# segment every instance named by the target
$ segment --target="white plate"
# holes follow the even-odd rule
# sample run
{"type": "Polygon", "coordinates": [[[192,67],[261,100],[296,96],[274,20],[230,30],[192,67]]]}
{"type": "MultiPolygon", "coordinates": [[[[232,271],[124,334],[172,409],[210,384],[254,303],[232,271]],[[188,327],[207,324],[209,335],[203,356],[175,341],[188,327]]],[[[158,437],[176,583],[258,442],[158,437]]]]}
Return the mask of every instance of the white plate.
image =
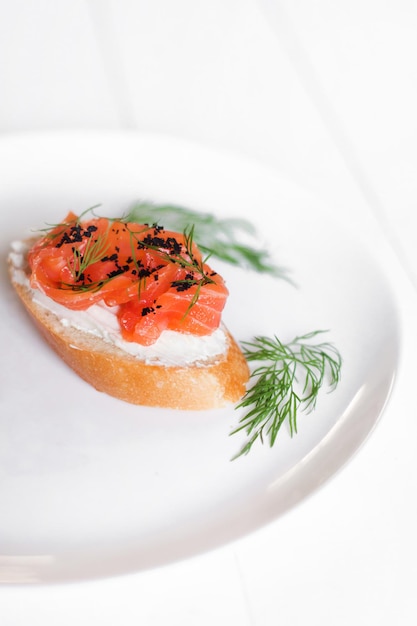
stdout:
{"type": "Polygon", "coordinates": [[[171,139],[154,136],[92,133],[39,135],[4,138],[0,144],[1,269],[0,334],[2,360],[0,430],[0,581],[5,582],[49,582],[115,575],[171,562],[228,542],[271,521],[308,495],[339,469],[366,438],[376,422],[389,395],[396,368],[399,344],[398,321],[391,291],[377,265],[345,229],[339,228],[311,197],[275,173],[254,164],[171,139]],[[257,222],[262,239],[272,250],[277,263],[289,267],[298,287],[219,264],[231,291],[225,314],[226,323],[239,341],[261,334],[277,334],[283,341],[314,329],[330,329],[326,338],[338,345],[344,360],[342,382],[334,394],[323,394],[313,415],[299,415],[299,434],[292,440],[284,427],[274,448],[256,446],[249,456],[230,461],[245,439],[228,435],[242,414],[233,409],[198,413],[176,412],[131,406],[95,391],[68,369],[42,341],[9,286],[4,262],[10,241],[23,236],[29,228],[60,221],[69,208],[77,212],[101,202],[105,213],[119,212],[137,198],[176,202],[222,215],[242,216],[257,222]]]}

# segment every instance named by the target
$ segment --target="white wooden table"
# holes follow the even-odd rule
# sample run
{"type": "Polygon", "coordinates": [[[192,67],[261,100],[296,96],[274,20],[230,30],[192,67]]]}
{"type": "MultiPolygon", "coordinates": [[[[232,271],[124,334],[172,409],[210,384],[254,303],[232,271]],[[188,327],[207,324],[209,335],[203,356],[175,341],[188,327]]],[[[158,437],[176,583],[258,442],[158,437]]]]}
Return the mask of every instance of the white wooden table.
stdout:
{"type": "Polygon", "coordinates": [[[411,626],[417,623],[415,584],[417,580],[417,425],[415,403],[415,348],[417,344],[417,258],[416,249],[417,161],[417,6],[410,0],[387,1],[227,0],[122,0],[0,1],[0,134],[34,130],[90,128],[134,129],[166,133],[249,156],[271,166],[317,194],[375,246],[379,241],[391,254],[404,337],[400,371],[393,395],[375,432],[351,462],[322,489],[276,522],[241,540],[207,554],[163,568],[109,580],[50,587],[0,587],[0,623],[5,626],[93,625],[202,626],[207,624],[359,626],[371,624],[411,626]]]}

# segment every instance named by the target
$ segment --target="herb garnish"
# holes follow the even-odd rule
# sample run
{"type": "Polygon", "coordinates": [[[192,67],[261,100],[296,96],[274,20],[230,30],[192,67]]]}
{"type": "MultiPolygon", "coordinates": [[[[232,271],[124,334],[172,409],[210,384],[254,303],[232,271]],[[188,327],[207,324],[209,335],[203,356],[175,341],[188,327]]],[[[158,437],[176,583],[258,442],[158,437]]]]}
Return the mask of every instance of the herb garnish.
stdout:
{"type": "Polygon", "coordinates": [[[86,233],[90,233],[83,251],[81,252],[79,248],[73,247],[73,253],[69,268],[75,283],[80,281],[84,283],[86,270],[92,265],[98,262],[102,259],[109,249],[109,246],[106,235],[100,235],[96,238],[91,237],[92,227],[90,227],[84,232],[83,236],[85,237],[86,233]]]}
{"type": "Polygon", "coordinates": [[[330,391],[334,390],[340,380],[342,359],[338,351],[331,343],[311,343],[310,340],[326,331],[315,331],[305,335],[296,337],[287,344],[283,344],[277,337],[271,338],[263,336],[256,337],[253,342],[243,342],[244,354],[247,360],[264,362],[252,372],[251,376],[256,382],[247,392],[236,408],[252,407],[240,421],[240,426],[233,430],[231,435],[244,430],[249,437],[248,441],[234,458],[247,454],[258,439],[263,443],[267,438],[271,448],[274,444],[278,433],[284,422],[288,422],[291,437],[297,432],[297,416],[299,409],[309,412],[315,408],[319,392],[328,376],[330,391]]]}
{"type": "Polygon", "coordinates": [[[257,248],[247,242],[243,243],[242,239],[256,240],[257,234],[253,224],[247,220],[234,218],[222,219],[217,217],[210,213],[199,212],[185,207],[173,204],[155,204],[148,202],[139,202],[132,207],[124,220],[142,223],[151,222],[160,222],[167,228],[181,232],[193,224],[195,240],[199,248],[206,253],[229,264],[248,268],[261,273],[265,273],[289,280],[287,269],[278,267],[274,264],[268,251],[263,248],[257,248]]]}

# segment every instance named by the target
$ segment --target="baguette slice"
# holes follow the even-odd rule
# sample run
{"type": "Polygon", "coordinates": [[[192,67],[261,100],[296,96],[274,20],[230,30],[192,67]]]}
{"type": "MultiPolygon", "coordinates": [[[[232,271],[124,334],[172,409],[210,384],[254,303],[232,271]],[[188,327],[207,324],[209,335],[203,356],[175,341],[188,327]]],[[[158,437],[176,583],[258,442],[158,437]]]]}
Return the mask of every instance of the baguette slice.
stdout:
{"type": "Polygon", "coordinates": [[[226,329],[227,348],[224,354],[210,360],[182,367],[147,363],[104,340],[89,333],[70,327],[65,327],[56,315],[33,300],[33,290],[21,279],[23,270],[29,277],[27,265],[23,262],[16,269],[12,253],[9,258],[9,271],[12,284],[26,309],[35,322],[44,337],[56,352],[79,376],[98,390],[127,402],[134,404],[184,410],[199,410],[220,408],[239,401],[244,394],[249,376],[249,367],[240,349],[230,333],[226,329]]]}

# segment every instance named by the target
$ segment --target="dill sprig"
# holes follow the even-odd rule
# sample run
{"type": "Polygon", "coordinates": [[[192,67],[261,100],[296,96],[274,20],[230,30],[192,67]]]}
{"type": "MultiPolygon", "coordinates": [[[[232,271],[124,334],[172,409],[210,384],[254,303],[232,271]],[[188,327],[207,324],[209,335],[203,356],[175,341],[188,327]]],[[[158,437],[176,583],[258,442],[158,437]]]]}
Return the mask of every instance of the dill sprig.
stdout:
{"type": "Polygon", "coordinates": [[[233,218],[221,219],[209,213],[196,211],[185,207],[173,204],[154,204],[150,202],[139,202],[133,206],[124,220],[142,223],[150,221],[163,224],[165,228],[182,232],[193,223],[196,243],[202,251],[227,263],[289,280],[287,269],[274,265],[268,250],[244,243],[243,239],[248,238],[255,242],[257,238],[257,232],[252,223],[244,219],[233,218]]]}
{"type": "Polygon", "coordinates": [[[100,261],[109,250],[109,245],[107,239],[107,234],[103,235],[99,235],[95,238],[89,237],[83,250],[73,247],[72,253],[73,251],[72,257],[70,257],[69,269],[75,282],[84,281],[85,279],[85,273],[90,266],[100,261]]]}
{"type": "Polygon", "coordinates": [[[194,224],[189,227],[185,227],[183,232],[184,238],[184,243],[186,251],[186,258],[179,257],[178,262],[183,263],[182,267],[189,270],[185,278],[175,282],[177,285],[184,289],[197,285],[197,287],[189,304],[184,314],[183,318],[186,317],[191,309],[199,299],[201,290],[204,285],[211,284],[215,284],[215,282],[206,272],[204,266],[210,255],[207,255],[204,259],[198,260],[194,255],[193,250],[195,225],[194,224]],[[196,271],[198,278],[195,278],[194,273],[196,271]]]}
{"type": "Polygon", "coordinates": [[[256,337],[253,341],[243,343],[243,349],[246,359],[250,362],[263,362],[251,373],[251,379],[255,381],[236,408],[250,408],[240,421],[240,425],[231,434],[244,430],[249,438],[247,442],[234,458],[247,454],[258,439],[263,443],[266,438],[272,448],[282,424],[287,421],[291,437],[297,432],[297,417],[300,410],[311,412],[316,406],[319,393],[327,379],[330,391],[335,389],[340,380],[342,359],[334,345],[328,342],[318,343],[311,343],[312,339],[325,331],[315,331],[295,338],[285,345],[276,337],[270,338],[263,336],[256,337]]]}
{"type": "Polygon", "coordinates": [[[95,209],[102,205],[97,204],[89,208],[84,210],[80,215],[71,220],[67,222],[61,222],[52,224],[50,223],[46,223],[46,227],[42,229],[36,229],[35,232],[42,233],[45,240],[45,245],[47,245],[52,241],[62,236],[63,233],[70,227],[76,225],[80,225],[82,218],[88,213],[92,213],[93,217],[97,217],[94,212],[95,209]]]}

